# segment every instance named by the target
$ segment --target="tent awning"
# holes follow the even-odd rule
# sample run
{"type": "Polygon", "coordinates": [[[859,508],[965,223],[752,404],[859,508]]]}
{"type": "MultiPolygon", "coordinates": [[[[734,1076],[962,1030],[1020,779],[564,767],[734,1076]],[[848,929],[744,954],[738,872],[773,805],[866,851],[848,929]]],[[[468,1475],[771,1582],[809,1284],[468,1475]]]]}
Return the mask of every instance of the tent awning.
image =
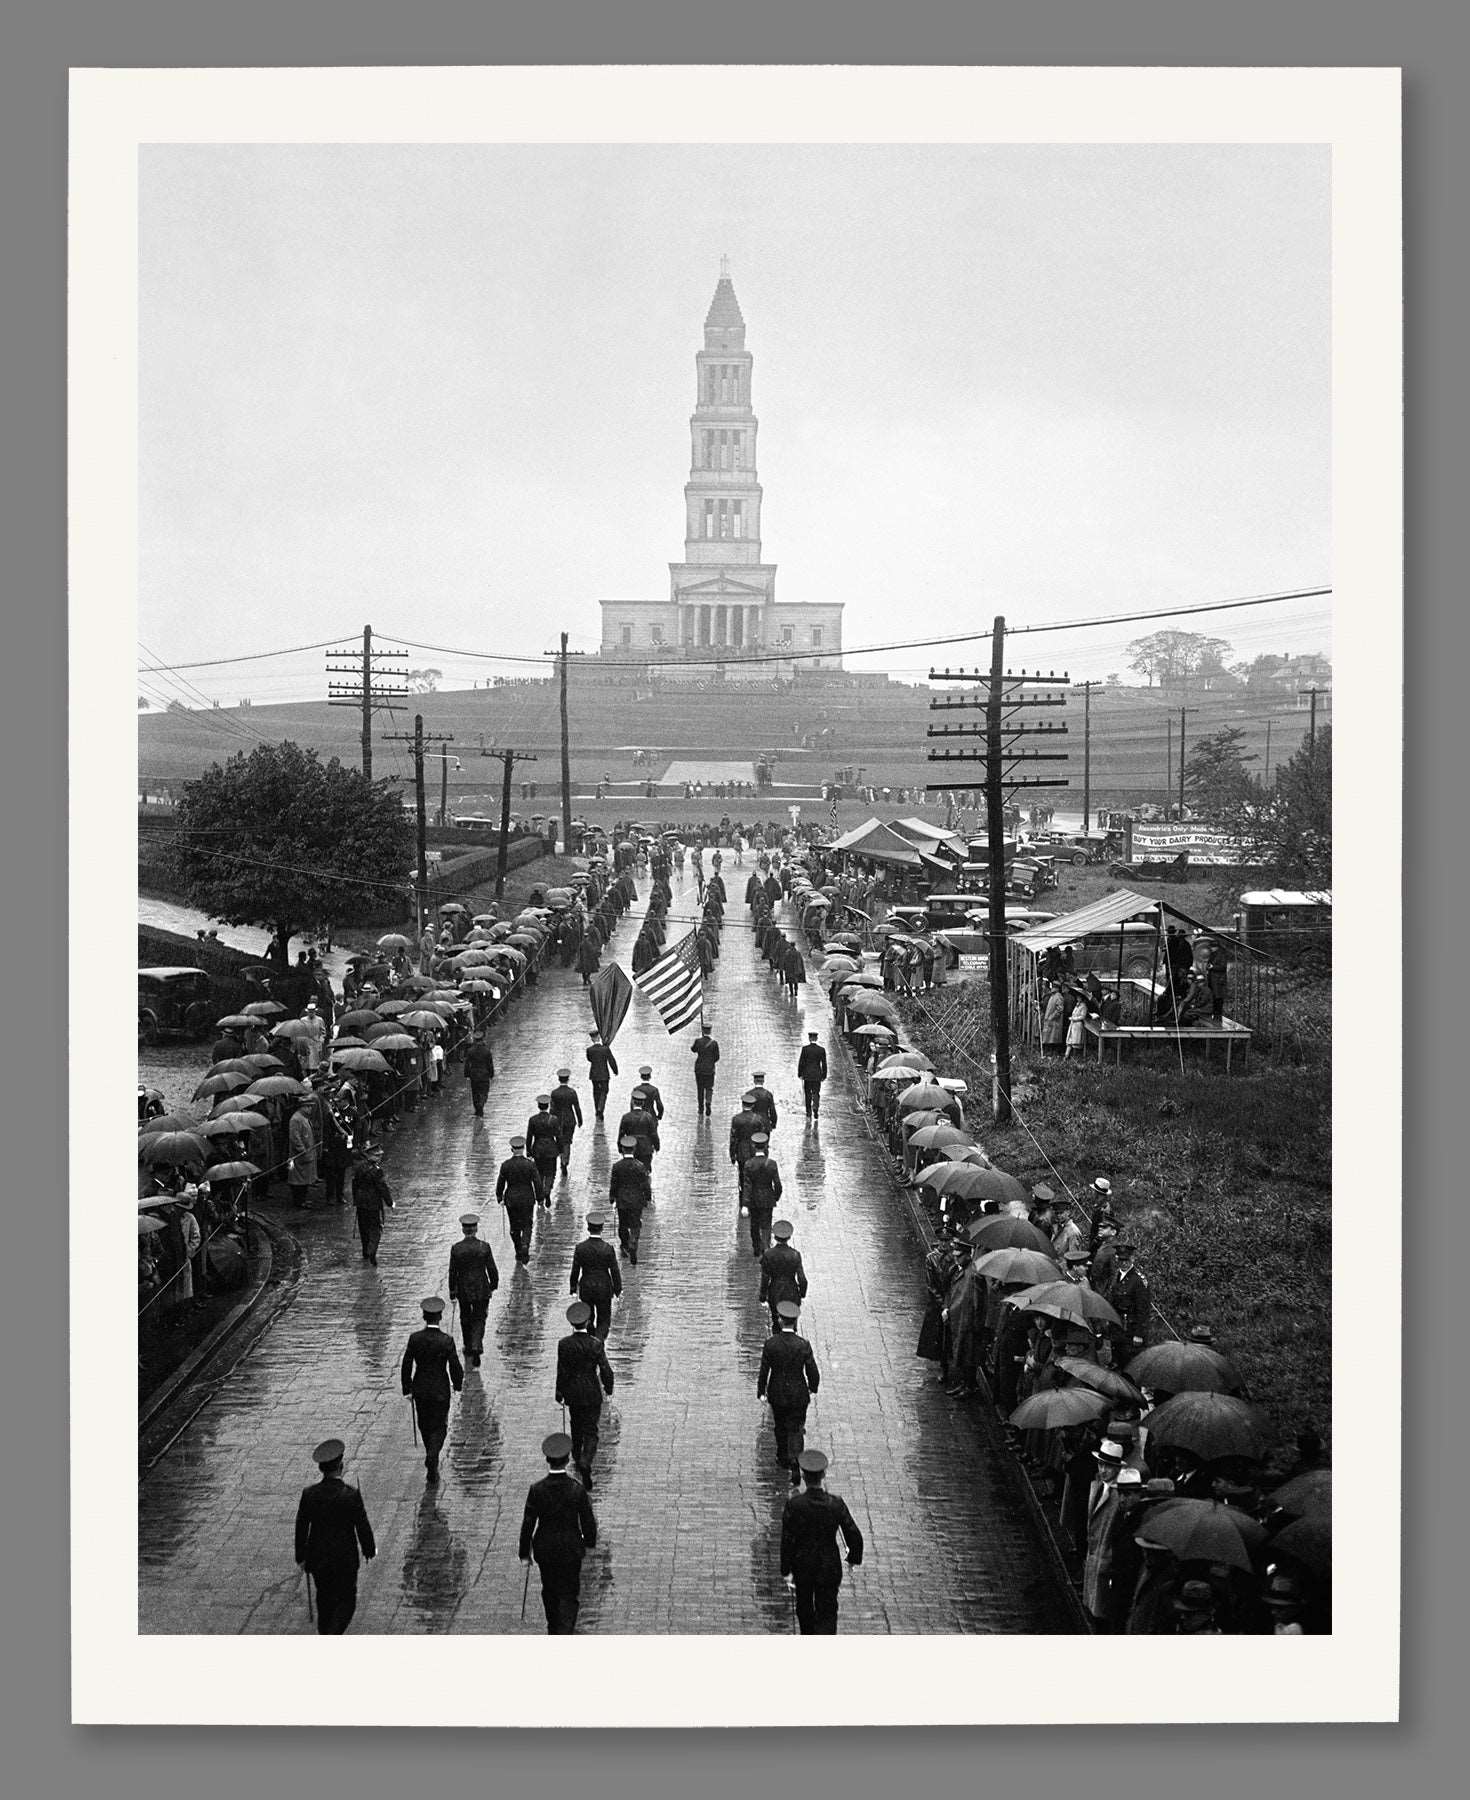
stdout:
{"type": "Polygon", "coordinates": [[[889,829],[916,845],[922,850],[932,850],[950,843],[960,844],[964,841],[959,833],[945,828],[932,825],[917,817],[892,821],[889,829]]]}
{"type": "Polygon", "coordinates": [[[830,848],[876,861],[916,868],[920,866],[920,853],[913,846],[876,819],[835,842],[830,848]]]}
{"type": "Polygon", "coordinates": [[[1013,941],[1034,954],[1137,919],[1153,919],[1161,925],[1164,917],[1178,921],[1195,930],[1207,932],[1241,953],[1262,961],[1270,960],[1265,953],[1234,936],[1195,919],[1168,901],[1152,899],[1127,889],[1120,889],[1085,907],[1018,934],[1013,941]]]}

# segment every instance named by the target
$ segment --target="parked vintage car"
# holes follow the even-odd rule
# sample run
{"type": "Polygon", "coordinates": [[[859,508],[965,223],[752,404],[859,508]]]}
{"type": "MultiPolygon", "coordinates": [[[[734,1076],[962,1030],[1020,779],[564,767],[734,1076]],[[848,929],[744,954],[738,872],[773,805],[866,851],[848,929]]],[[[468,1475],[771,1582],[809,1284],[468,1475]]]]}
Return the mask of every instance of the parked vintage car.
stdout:
{"type": "Polygon", "coordinates": [[[216,1012],[210,976],[196,967],[162,966],[139,969],[138,975],[138,1037],[141,1044],[152,1044],[166,1037],[200,1038],[213,1027],[216,1012]]]}

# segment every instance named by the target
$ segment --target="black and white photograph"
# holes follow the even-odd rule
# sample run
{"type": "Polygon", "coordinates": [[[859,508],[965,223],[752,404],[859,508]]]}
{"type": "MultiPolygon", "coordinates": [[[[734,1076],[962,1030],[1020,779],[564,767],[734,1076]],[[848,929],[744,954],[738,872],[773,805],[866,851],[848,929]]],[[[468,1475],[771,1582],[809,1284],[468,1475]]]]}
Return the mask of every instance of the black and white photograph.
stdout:
{"type": "Polygon", "coordinates": [[[839,1636],[840,1650],[790,1644],[771,1723],[1390,1718],[1396,1705],[1399,578],[1397,94],[1393,71],[723,69],[85,72],[74,78],[72,266],[73,1209],[75,1433],[102,1431],[136,1503],[107,1518],[105,1580],[75,1551],[78,1716],[212,1723],[437,1723],[465,1655],[495,1682],[484,1724],[550,1723],[563,1636],[618,1640],[587,1723],[741,1723],[759,1641],[839,1636]],[[121,1125],[128,939],[92,909],[120,886],[136,910],[136,1291],[122,1282],[126,1212],[94,1165],[121,1125]],[[1129,1648],[1130,1693],[1042,1695],[1034,1639],[1105,1637],[1317,1640],[1129,1648]],[[1385,1460],[1377,1510],[1333,1492],[1333,1469],[1367,1431],[1385,1460]],[[1348,1282],[1372,1288],[1375,1331],[1333,1312],[1348,1282]],[[136,725],[119,723],[121,657],[135,662],[136,725]],[[363,1690],[366,1669],[410,1671],[389,1696],[363,1690]]]}

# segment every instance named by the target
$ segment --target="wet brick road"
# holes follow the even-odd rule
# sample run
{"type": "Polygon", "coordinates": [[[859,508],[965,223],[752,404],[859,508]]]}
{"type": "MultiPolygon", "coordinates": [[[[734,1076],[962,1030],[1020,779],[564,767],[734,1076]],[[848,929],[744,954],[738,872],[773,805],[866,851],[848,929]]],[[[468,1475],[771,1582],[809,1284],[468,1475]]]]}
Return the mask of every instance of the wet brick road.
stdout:
{"type": "MultiPolygon", "coordinates": [[[[484,1120],[475,1121],[464,1082],[408,1118],[386,1160],[398,1207],[388,1217],[378,1269],[361,1261],[351,1212],[288,1217],[309,1262],[299,1296],[141,1482],[140,1630],[163,1633],[301,1633],[311,1629],[290,1543],[297,1495],[314,1474],[308,1450],[328,1434],[347,1440],[349,1479],[361,1484],[380,1552],[361,1572],[354,1633],[544,1631],[536,1577],[521,1627],[522,1568],[515,1550],[527,1484],[545,1472],[538,1444],[562,1419],[552,1399],[556,1341],[565,1334],[570,1258],[592,1201],[604,1201],[613,1127],[642,1062],[651,1062],[668,1110],[640,1252],[607,1341],[617,1392],[604,1408],[594,1498],[602,1537],[584,1565],[581,1630],[606,1633],[764,1633],[794,1628],[778,1565],[779,1516],[789,1483],[775,1462],[769,1410],[754,1394],[767,1318],[727,1156],[728,1119],[753,1068],[765,1068],[781,1114],[772,1145],[812,1288],[800,1328],[812,1339],[823,1378],[806,1437],[833,1457],[829,1485],[846,1498],[867,1540],[867,1559],[842,1584],[843,1633],[1063,1633],[1076,1628],[997,1447],[971,1410],[948,1398],[914,1350],[924,1302],[920,1252],[836,1056],[819,1127],[806,1126],[794,1064],[808,1022],[829,1036],[831,1012],[815,980],[791,1003],[756,958],[740,894],[746,873],[731,861],[726,933],[705,1001],[722,1051],[712,1120],[695,1120],[690,1033],[673,1040],[640,994],[614,1045],[620,1064],[604,1126],[594,1126],[586,1077],[587,999],[577,974],[550,968],[497,1032],[497,1074],[484,1120]],[[478,1209],[501,1272],[481,1365],[455,1400],[439,1486],[426,1487],[397,1368],[422,1295],[445,1290],[448,1254],[466,1206],[478,1209]],[[516,1266],[492,1192],[497,1166],[561,1063],[570,1063],[588,1120],[549,1212],[539,1211],[530,1266],[516,1266]]],[[[626,965],[641,906],[620,924],[612,949],[626,965]]],[[[674,886],[674,920],[692,910],[692,879],[674,886]]]]}

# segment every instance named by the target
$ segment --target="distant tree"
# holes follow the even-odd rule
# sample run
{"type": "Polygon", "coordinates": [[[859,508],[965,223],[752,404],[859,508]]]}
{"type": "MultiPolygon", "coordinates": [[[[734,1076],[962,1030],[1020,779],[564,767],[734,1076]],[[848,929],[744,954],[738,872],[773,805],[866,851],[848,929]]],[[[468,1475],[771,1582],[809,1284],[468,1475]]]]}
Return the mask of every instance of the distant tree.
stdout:
{"type": "Polygon", "coordinates": [[[1227,641],[1199,634],[1170,629],[1157,632],[1129,644],[1130,668],[1144,676],[1148,686],[1187,688],[1207,663],[1212,669],[1224,669],[1223,658],[1231,649],[1227,641]]]}
{"type": "Polygon", "coordinates": [[[1120,672],[1110,672],[1105,677],[1105,685],[1110,688],[1115,688],[1122,685],[1122,680],[1120,672]]]}
{"type": "Polygon", "coordinates": [[[1257,759],[1244,753],[1245,732],[1238,727],[1228,726],[1198,741],[1188,755],[1185,768],[1185,793],[1194,813],[1211,825],[1230,832],[1240,832],[1258,795],[1248,765],[1257,759]]]}
{"type": "Polygon", "coordinates": [[[1332,794],[1331,727],[1318,730],[1314,744],[1305,740],[1296,753],[1278,768],[1273,785],[1268,789],[1253,780],[1251,798],[1238,829],[1246,843],[1248,859],[1262,866],[1276,885],[1310,890],[1330,888],[1332,878],[1332,794]]]}
{"type": "Polygon", "coordinates": [[[411,692],[424,693],[435,691],[443,673],[437,669],[426,668],[409,670],[406,679],[411,692]]]}
{"type": "Polygon", "coordinates": [[[151,703],[147,698],[140,696],[137,702],[137,707],[139,711],[147,711],[151,703]]]}
{"type": "Polygon", "coordinates": [[[172,699],[167,704],[166,711],[173,713],[183,713],[192,710],[184,703],[178,699],[172,699]]]}
{"type": "Polygon", "coordinates": [[[351,924],[381,912],[386,893],[402,887],[412,854],[413,827],[395,790],[333,760],[323,765],[317,752],[288,741],[239,754],[185,785],[171,855],[173,870],[185,898],[212,917],[231,924],[264,926],[275,931],[283,947],[303,929],[323,923],[351,924]]]}

